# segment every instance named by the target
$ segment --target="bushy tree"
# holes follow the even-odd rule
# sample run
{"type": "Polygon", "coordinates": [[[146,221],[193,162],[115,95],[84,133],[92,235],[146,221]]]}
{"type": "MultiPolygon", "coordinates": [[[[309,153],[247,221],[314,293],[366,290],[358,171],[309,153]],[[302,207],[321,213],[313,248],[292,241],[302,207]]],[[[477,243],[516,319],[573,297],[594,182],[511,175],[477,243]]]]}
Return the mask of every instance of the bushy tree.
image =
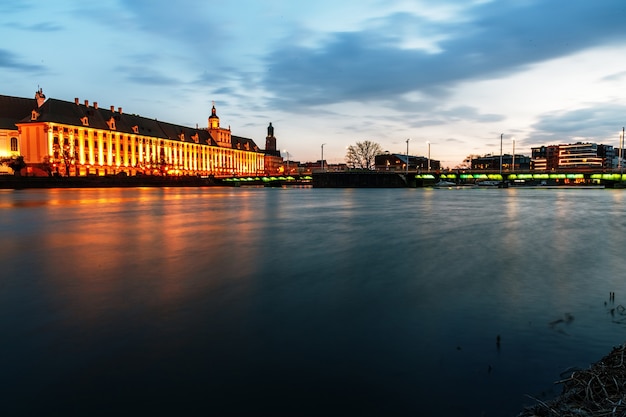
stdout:
{"type": "Polygon", "coordinates": [[[0,162],[13,170],[15,176],[21,176],[21,170],[27,166],[24,160],[24,157],[20,155],[21,156],[16,156],[4,159],[3,158],[0,162]]]}
{"type": "Polygon", "coordinates": [[[377,143],[367,140],[362,142],[358,142],[354,145],[350,145],[347,149],[346,157],[345,157],[347,165],[354,168],[367,169],[373,169],[375,162],[375,156],[383,153],[382,147],[377,143]]]}

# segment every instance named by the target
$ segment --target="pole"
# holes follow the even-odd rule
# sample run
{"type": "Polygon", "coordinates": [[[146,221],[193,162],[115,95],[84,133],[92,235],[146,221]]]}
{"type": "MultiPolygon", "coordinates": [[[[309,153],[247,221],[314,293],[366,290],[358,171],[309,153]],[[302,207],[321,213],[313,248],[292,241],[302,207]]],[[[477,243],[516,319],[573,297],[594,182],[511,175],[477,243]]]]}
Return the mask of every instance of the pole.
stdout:
{"type": "Polygon", "coordinates": [[[406,142],[407,146],[406,157],[407,157],[406,164],[406,174],[408,177],[409,167],[409,143],[410,139],[407,139],[406,142]]]}
{"type": "Polygon", "coordinates": [[[500,147],[500,161],[499,172],[501,176],[502,174],[502,167],[503,163],[502,161],[503,155],[502,146],[503,134],[501,134],[500,147]]]}
{"type": "Polygon", "coordinates": [[[619,145],[619,172],[620,174],[624,172],[624,164],[622,161],[623,156],[624,158],[624,153],[623,148],[624,150],[624,129],[622,126],[622,139],[619,145]]]}
{"type": "Polygon", "coordinates": [[[429,141],[427,142],[428,146],[428,157],[427,161],[428,165],[427,168],[429,173],[431,169],[431,162],[430,147],[430,143],[429,141]]]}
{"type": "Polygon", "coordinates": [[[324,147],[325,143],[324,142],[321,146],[321,167],[322,173],[324,170],[324,147]]]}
{"type": "Polygon", "coordinates": [[[512,163],[511,172],[513,172],[515,167],[515,140],[513,137],[513,148],[512,163]]]}
{"type": "Polygon", "coordinates": [[[624,172],[623,171],[623,164],[622,160],[623,156],[624,136],[624,126],[623,128],[621,138],[619,153],[619,159],[620,173],[624,172]]]}

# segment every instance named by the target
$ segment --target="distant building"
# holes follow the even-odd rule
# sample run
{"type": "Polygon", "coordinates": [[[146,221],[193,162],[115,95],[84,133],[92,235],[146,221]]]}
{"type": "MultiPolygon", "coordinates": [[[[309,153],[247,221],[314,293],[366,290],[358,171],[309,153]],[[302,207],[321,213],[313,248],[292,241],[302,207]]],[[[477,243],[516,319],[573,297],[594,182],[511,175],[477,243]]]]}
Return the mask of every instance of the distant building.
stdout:
{"type": "Polygon", "coordinates": [[[440,161],[420,156],[415,156],[403,154],[391,154],[388,153],[375,156],[375,170],[380,171],[406,171],[408,162],[408,171],[429,171],[440,171],[440,161]]]}
{"type": "MultiPolygon", "coordinates": [[[[73,103],[55,99],[47,99],[40,88],[36,93],[35,100],[4,96],[0,96],[0,155],[23,155],[30,175],[47,175],[52,174],[78,176],[119,174],[136,175],[207,175],[219,176],[254,175],[265,174],[266,152],[260,149],[252,139],[232,135],[230,128],[220,128],[220,120],[213,105],[207,128],[194,128],[177,125],[123,112],[121,107],[100,108],[97,102],[90,103],[86,100],[81,104],[77,97],[73,103]]],[[[275,157],[275,137],[268,151],[271,167],[275,157]]]]}
{"type": "Polygon", "coordinates": [[[516,155],[505,154],[501,155],[488,155],[471,159],[471,170],[500,171],[500,170],[508,172],[515,171],[526,171],[530,169],[530,157],[522,155],[516,155]]]}
{"type": "Polygon", "coordinates": [[[558,169],[559,159],[559,145],[550,145],[548,146],[544,146],[531,148],[531,169],[535,171],[553,171],[558,169]]]}
{"type": "Polygon", "coordinates": [[[603,158],[598,155],[598,145],[594,143],[584,143],[578,142],[578,143],[566,145],[559,145],[559,157],[558,168],[561,169],[573,170],[580,169],[600,169],[604,167],[603,158]]]}
{"type": "Polygon", "coordinates": [[[318,160],[314,162],[307,162],[302,165],[304,172],[309,173],[325,171],[326,172],[332,172],[345,171],[348,169],[347,164],[343,163],[339,164],[331,164],[327,162],[329,161],[323,160],[318,160]]]}
{"type": "Polygon", "coordinates": [[[532,148],[532,169],[535,171],[546,171],[567,170],[571,171],[584,170],[593,170],[612,169],[618,166],[618,162],[615,148],[610,145],[605,145],[587,142],[579,142],[572,144],[567,144],[544,146],[532,148]]]}

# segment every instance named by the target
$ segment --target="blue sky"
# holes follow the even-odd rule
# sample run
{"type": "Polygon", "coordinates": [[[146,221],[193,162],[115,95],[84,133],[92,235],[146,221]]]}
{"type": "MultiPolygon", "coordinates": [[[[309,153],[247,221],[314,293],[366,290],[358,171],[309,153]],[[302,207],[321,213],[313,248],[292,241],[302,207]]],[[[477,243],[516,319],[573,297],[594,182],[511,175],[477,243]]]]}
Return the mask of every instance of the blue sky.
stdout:
{"type": "Polygon", "coordinates": [[[588,141],[618,146],[621,129],[626,123],[626,4],[625,0],[511,0],[503,1],[473,0],[402,1],[355,0],[300,2],[289,0],[176,0],[40,1],[0,2],[0,94],[31,98],[39,85],[49,98],[97,101],[101,107],[122,107],[124,111],[179,124],[205,126],[214,100],[222,126],[230,126],[235,135],[252,138],[263,148],[268,123],[272,121],[280,149],[288,151],[291,160],[310,161],[319,160],[323,143],[325,160],[343,162],[347,145],[371,139],[390,152],[406,153],[406,138],[412,155],[426,155],[430,141],[432,158],[442,161],[443,166],[454,167],[470,154],[500,153],[500,134],[504,134],[504,152],[513,152],[530,155],[530,146],[588,141]]]}

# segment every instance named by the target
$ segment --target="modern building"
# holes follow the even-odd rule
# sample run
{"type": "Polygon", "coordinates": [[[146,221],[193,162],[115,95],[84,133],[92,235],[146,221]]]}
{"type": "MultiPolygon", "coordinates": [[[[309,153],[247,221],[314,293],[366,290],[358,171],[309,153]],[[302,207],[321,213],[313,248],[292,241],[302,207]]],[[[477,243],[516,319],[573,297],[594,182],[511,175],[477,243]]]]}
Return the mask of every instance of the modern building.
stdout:
{"type": "Polygon", "coordinates": [[[77,97],[74,103],[45,97],[40,88],[33,100],[0,96],[0,117],[2,132],[0,138],[7,137],[6,141],[0,141],[0,152],[22,155],[27,165],[28,175],[48,175],[52,174],[73,176],[126,174],[131,175],[183,175],[224,177],[242,175],[265,175],[265,151],[260,149],[252,139],[232,135],[230,128],[222,128],[214,104],[206,128],[193,128],[160,121],[133,114],[124,113],[121,107],[100,108],[97,102],[90,104],[87,99],[82,104],[77,97]],[[13,130],[7,129],[11,121],[6,119],[13,119],[13,130]],[[15,147],[13,138],[17,138],[17,149],[15,147]],[[19,103],[19,111],[13,103],[19,103]]]}
{"type": "Polygon", "coordinates": [[[535,171],[553,171],[558,169],[559,161],[559,145],[550,145],[548,146],[543,146],[531,148],[531,169],[535,171]]]}
{"type": "Polygon", "coordinates": [[[588,169],[602,169],[604,165],[603,158],[598,155],[598,145],[594,143],[579,143],[564,145],[559,145],[559,157],[558,168],[561,169],[573,170],[588,169]]]}

